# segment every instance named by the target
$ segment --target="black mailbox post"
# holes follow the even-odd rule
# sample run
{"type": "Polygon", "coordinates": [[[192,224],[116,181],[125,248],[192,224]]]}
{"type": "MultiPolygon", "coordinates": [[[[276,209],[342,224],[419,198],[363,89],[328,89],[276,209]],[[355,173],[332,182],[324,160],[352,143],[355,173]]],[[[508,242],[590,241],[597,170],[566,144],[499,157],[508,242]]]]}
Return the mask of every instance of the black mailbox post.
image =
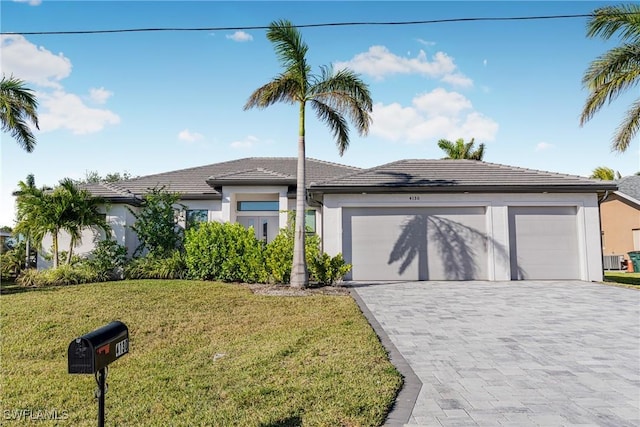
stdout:
{"type": "Polygon", "coordinates": [[[96,396],[98,400],[98,427],[104,426],[104,397],[106,389],[107,366],[129,352],[129,338],[127,325],[119,321],[114,321],[102,327],[75,339],[68,346],[68,373],[73,374],[94,374],[98,385],[96,396]]]}

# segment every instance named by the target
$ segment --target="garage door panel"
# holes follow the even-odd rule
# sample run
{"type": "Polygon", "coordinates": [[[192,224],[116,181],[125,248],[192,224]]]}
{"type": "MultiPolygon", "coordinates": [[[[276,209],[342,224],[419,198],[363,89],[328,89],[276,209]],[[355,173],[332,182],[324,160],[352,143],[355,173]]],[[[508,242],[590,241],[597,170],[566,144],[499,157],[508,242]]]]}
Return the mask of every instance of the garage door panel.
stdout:
{"type": "Polygon", "coordinates": [[[343,251],[346,260],[353,265],[352,280],[466,280],[487,278],[487,246],[485,209],[480,207],[462,208],[351,208],[343,210],[343,251]]]}
{"type": "Polygon", "coordinates": [[[509,207],[509,221],[511,256],[511,275],[513,280],[526,279],[552,280],[557,279],[580,279],[578,249],[576,207],[509,207]]]}

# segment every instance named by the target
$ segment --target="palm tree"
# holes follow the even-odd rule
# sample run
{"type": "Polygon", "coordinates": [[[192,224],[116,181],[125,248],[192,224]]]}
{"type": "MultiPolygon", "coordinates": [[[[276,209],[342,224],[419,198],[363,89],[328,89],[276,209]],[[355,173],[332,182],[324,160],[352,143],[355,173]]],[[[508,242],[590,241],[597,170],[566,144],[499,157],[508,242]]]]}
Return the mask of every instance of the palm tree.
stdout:
{"type": "Polygon", "coordinates": [[[46,187],[36,188],[32,178],[28,177],[27,182],[18,182],[19,190],[13,193],[17,196],[17,224],[14,232],[23,234],[28,237],[33,244],[40,247],[45,236],[50,233],[52,240],[53,264],[54,269],[59,266],[59,235],[63,230],[70,234],[71,240],[67,262],[70,262],[73,248],[77,245],[83,230],[87,228],[102,229],[106,232],[110,230],[105,217],[98,210],[98,206],[103,203],[102,199],[93,197],[88,191],[78,189],[70,178],[62,180],[58,186],[52,190],[46,187]]]}
{"type": "Polygon", "coordinates": [[[463,138],[459,138],[455,143],[445,139],[439,139],[438,144],[439,148],[443,150],[447,156],[445,159],[460,159],[481,160],[483,159],[485,146],[483,143],[479,144],[478,148],[474,150],[473,147],[475,142],[473,137],[468,143],[465,143],[463,138]]]}
{"type": "Polygon", "coordinates": [[[68,250],[66,263],[70,264],[72,259],[73,249],[81,241],[82,235],[82,231],[86,229],[93,229],[94,231],[103,230],[106,234],[111,230],[104,215],[99,211],[99,207],[106,202],[101,198],[92,196],[88,190],[79,188],[71,179],[67,178],[61,181],[59,186],[55,190],[57,200],[65,206],[65,211],[62,228],[70,235],[70,245],[68,250]]]}
{"type": "MultiPolygon", "coordinates": [[[[608,51],[591,62],[582,79],[583,86],[590,92],[583,109],[580,120],[581,126],[591,119],[606,102],[610,103],[625,91],[634,87],[640,82],[640,5],[636,4],[606,6],[595,10],[587,25],[587,37],[594,37],[599,36],[606,40],[618,33],[623,43],[608,51]]],[[[617,129],[612,141],[612,149],[623,153],[628,147],[640,128],[640,97],[631,106],[622,122],[617,129]]]]}
{"type": "Polygon", "coordinates": [[[621,174],[608,167],[603,166],[599,166],[594,169],[591,174],[590,178],[595,179],[611,181],[612,180],[621,179],[621,174]]]}
{"type": "Polygon", "coordinates": [[[2,131],[10,133],[16,140],[27,152],[32,152],[36,144],[36,140],[27,122],[31,121],[37,130],[39,127],[37,113],[37,100],[32,90],[26,87],[23,81],[12,76],[7,78],[3,75],[0,85],[0,120],[2,123],[2,131]]]}
{"type": "Polygon", "coordinates": [[[334,72],[331,67],[321,67],[320,75],[312,74],[306,58],[308,46],[302,39],[300,32],[287,20],[271,22],[267,35],[268,40],[274,44],[275,51],[284,71],[268,83],[254,91],[244,106],[245,110],[255,107],[264,108],[279,102],[299,105],[299,125],[294,253],[291,277],[291,287],[304,287],[308,285],[308,271],[304,252],[305,244],[305,215],[306,197],[305,174],[305,114],[307,103],[314,109],[318,118],[327,124],[334,136],[340,155],[349,147],[349,129],[345,116],[349,118],[360,135],[367,135],[371,121],[372,101],[368,87],[353,71],[345,69],[334,72]]]}

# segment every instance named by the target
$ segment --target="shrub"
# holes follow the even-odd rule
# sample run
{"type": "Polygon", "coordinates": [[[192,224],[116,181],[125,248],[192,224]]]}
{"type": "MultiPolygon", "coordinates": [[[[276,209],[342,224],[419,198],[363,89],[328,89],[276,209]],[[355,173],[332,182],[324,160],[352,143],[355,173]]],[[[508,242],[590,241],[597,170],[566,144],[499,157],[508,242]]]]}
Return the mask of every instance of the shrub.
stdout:
{"type": "Polygon", "coordinates": [[[182,253],[176,250],[169,255],[164,257],[149,255],[131,260],[124,268],[124,276],[128,279],[181,279],[186,277],[187,271],[184,257],[182,253]]]}
{"type": "Polygon", "coordinates": [[[96,247],[92,250],[88,260],[86,261],[86,265],[93,270],[97,277],[98,281],[105,281],[119,279],[123,279],[123,271],[127,261],[127,248],[119,244],[113,239],[105,239],[96,243],[96,247]]]}
{"type": "Polygon", "coordinates": [[[314,281],[322,285],[332,285],[342,280],[344,277],[352,268],[351,264],[346,264],[341,253],[333,257],[325,253],[320,253],[315,257],[311,258],[309,261],[309,267],[310,281],[314,281]]]}
{"type": "MultiPolygon", "coordinates": [[[[286,229],[282,229],[276,238],[267,245],[265,252],[265,266],[271,282],[278,283],[289,283],[292,267],[293,259],[294,237],[294,229],[291,221],[289,225],[286,229]]],[[[320,238],[315,234],[308,234],[305,240],[305,254],[309,270],[311,274],[310,260],[317,258],[320,254],[320,238]]]]}
{"type": "Polygon", "coordinates": [[[25,264],[25,258],[24,251],[20,251],[16,249],[11,249],[1,254],[0,258],[1,280],[6,281],[15,279],[20,273],[23,269],[25,264]]]}
{"type": "Polygon", "coordinates": [[[187,230],[185,240],[186,264],[190,277],[205,280],[219,280],[227,282],[242,282],[253,283],[266,281],[266,273],[264,265],[263,248],[264,244],[255,238],[254,232],[238,223],[228,223],[208,222],[187,230]]]}
{"type": "Polygon", "coordinates": [[[16,281],[19,285],[31,287],[56,286],[62,286],[95,282],[97,281],[97,275],[88,267],[80,265],[76,266],[70,265],[62,265],[54,269],[42,270],[29,269],[22,272],[16,281]]]}

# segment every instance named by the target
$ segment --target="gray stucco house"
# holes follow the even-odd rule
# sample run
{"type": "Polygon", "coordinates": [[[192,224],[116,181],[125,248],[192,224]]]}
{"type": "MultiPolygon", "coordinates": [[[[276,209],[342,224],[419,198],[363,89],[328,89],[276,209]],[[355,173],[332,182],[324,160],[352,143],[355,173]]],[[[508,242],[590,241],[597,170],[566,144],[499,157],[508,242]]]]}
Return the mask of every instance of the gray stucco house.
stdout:
{"type": "MultiPolygon", "coordinates": [[[[322,237],[324,251],[331,255],[342,253],[353,268],[347,279],[358,281],[385,280],[467,280],[574,279],[591,281],[602,280],[602,262],[598,200],[606,190],[615,190],[615,184],[574,176],[477,161],[409,159],[365,169],[307,158],[307,225],[322,237]]],[[[117,240],[133,251],[139,242],[129,227],[134,219],[126,206],[135,210],[147,190],[159,186],[181,194],[183,226],[190,221],[215,221],[238,222],[253,228],[258,238],[270,241],[287,222],[287,211],[295,208],[296,158],[245,158],[169,172],[108,184],[91,184],[87,189],[109,201],[107,216],[117,240]]],[[[91,236],[87,236],[79,252],[91,250],[91,236]]]]}

